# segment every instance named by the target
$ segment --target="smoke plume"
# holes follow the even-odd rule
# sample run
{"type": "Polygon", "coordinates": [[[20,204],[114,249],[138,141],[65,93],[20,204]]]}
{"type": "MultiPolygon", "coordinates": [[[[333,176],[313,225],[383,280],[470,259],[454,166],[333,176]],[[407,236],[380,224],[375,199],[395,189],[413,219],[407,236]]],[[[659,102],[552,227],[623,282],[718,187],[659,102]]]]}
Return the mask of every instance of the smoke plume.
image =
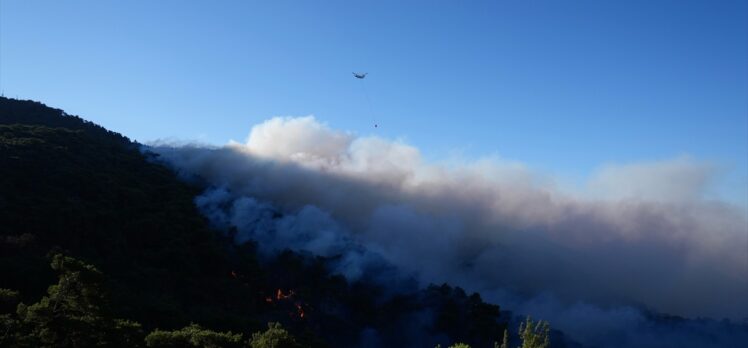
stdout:
{"type": "Polygon", "coordinates": [[[534,173],[521,164],[489,159],[454,165],[427,163],[416,148],[402,142],[373,137],[360,137],[328,128],[311,117],[274,118],[252,128],[246,143],[231,143],[220,148],[158,145],[151,148],[186,177],[202,179],[212,187],[195,200],[212,223],[221,228],[235,227],[237,241],[256,239],[264,252],[271,253],[286,248],[324,256],[340,256],[335,270],[352,279],[376,277],[383,264],[392,264],[403,274],[413,274],[421,284],[448,282],[483,294],[487,299],[550,319],[583,341],[595,345],[597,339],[574,327],[583,321],[605,326],[646,324],[640,307],[687,317],[748,318],[748,242],[746,216],[740,209],[724,202],[706,199],[706,192],[714,174],[714,167],[685,157],[658,162],[603,167],[589,182],[589,194],[567,193],[555,187],[551,179],[534,173]]]}

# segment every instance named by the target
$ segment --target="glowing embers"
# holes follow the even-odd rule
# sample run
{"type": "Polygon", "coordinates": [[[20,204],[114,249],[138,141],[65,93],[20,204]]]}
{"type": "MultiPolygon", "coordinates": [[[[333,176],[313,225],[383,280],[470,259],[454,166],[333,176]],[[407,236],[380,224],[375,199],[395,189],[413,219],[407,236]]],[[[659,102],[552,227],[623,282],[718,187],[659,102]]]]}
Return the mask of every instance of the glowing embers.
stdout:
{"type": "Polygon", "coordinates": [[[286,294],[282,289],[278,288],[274,295],[265,297],[265,302],[269,304],[273,304],[282,308],[285,307],[289,307],[289,309],[296,309],[289,311],[289,316],[295,318],[304,319],[305,315],[304,304],[300,301],[294,300],[295,292],[289,289],[286,294]],[[289,304],[294,305],[290,308],[289,304]]]}
{"type": "Polygon", "coordinates": [[[284,294],[282,290],[280,289],[278,289],[276,293],[276,300],[291,299],[295,294],[293,290],[289,290],[288,294],[284,294]]]}

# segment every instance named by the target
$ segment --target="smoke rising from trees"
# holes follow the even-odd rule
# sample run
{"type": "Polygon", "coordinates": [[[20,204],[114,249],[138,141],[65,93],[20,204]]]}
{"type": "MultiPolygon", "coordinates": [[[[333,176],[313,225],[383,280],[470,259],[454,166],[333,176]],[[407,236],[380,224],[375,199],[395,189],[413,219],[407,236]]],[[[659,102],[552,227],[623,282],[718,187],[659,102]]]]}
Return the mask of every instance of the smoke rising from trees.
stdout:
{"type": "Polygon", "coordinates": [[[715,167],[684,157],[658,162],[603,167],[589,182],[590,194],[569,193],[555,187],[552,179],[533,172],[522,164],[487,159],[456,165],[427,163],[420,155],[419,150],[402,142],[373,137],[361,137],[331,129],[310,117],[274,118],[252,128],[247,141],[219,147],[153,145],[152,149],[187,178],[203,180],[211,187],[195,201],[214,225],[225,228],[236,227],[237,243],[249,239],[258,240],[261,248],[270,253],[287,248],[323,256],[340,256],[335,269],[350,278],[374,277],[383,264],[392,264],[403,274],[414,275],[421,284],[447,282],[483,293],[485,297],[551,321],[551,326],[574,331],[573,321],[568,328],[555,326],[549,307],[560,317],[592,318],[615,325],[640,319],[640,306],[676,315],[739,318],[748,317],[748,258],[745,214],[736,206],[705,198],[715,167]]]}

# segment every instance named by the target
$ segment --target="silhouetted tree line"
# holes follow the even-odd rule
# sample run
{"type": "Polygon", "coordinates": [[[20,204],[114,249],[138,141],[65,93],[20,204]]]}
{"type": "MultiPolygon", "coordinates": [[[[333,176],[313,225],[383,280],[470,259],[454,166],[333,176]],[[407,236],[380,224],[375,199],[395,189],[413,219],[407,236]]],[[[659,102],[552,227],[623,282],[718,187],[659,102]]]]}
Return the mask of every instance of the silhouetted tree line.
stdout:
{"type": "Polygon", "coordinates": [[[51,258],[51,268],[59,273],[58,282],[47,289],[47,294],[34,304],[28,305],[19,301],[19,293],[8,289],[0,289],[0,302],[2,309],[0,316],[0,346],[7,347],[208,347],[249,347],[253,348],[300,347],[295,338],[278,323],[270,323],[266,331],[254,333],[249,339],[245,339],[241,333],[217,332],[192,324],[178,330],[168,331],[156,329],[146,335],[141,324],[128,320],[117,318],[111,313],[107,295],[103,285],[103,274],[93,266],[76,259],[55,253],[51,258]],[[15,305],[15,311],[10,311],[15,305]]]}

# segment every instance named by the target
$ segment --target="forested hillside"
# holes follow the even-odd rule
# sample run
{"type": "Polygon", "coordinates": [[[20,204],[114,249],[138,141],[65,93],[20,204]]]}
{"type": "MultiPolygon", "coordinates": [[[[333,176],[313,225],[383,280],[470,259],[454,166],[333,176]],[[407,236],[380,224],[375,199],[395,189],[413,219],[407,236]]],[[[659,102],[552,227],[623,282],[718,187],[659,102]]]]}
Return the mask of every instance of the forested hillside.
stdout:
{"type": "Polygon", "coordinates": [[[0,98],[0,289],[0,346],[82,347],[87,346],[244,346],[260,347],[285,346],[430,346],[464,342],[477,347],[492,347],[502,341],[508,318],[501,317],[498,306],[484,303],[480,296],[445,285],[395,294],[387,293],[377,285],[363,282],[349,283],[343,277],[329,274],[322,259],[286,252],[269,261],[258,262],[253,241],[237,246],[229,237],[210,229],[192,201],[203,189],[180,182],[172,171],[152,160],[153,154],[143,153],[140,145],[119,134],[36,102],[0,98]]]}

